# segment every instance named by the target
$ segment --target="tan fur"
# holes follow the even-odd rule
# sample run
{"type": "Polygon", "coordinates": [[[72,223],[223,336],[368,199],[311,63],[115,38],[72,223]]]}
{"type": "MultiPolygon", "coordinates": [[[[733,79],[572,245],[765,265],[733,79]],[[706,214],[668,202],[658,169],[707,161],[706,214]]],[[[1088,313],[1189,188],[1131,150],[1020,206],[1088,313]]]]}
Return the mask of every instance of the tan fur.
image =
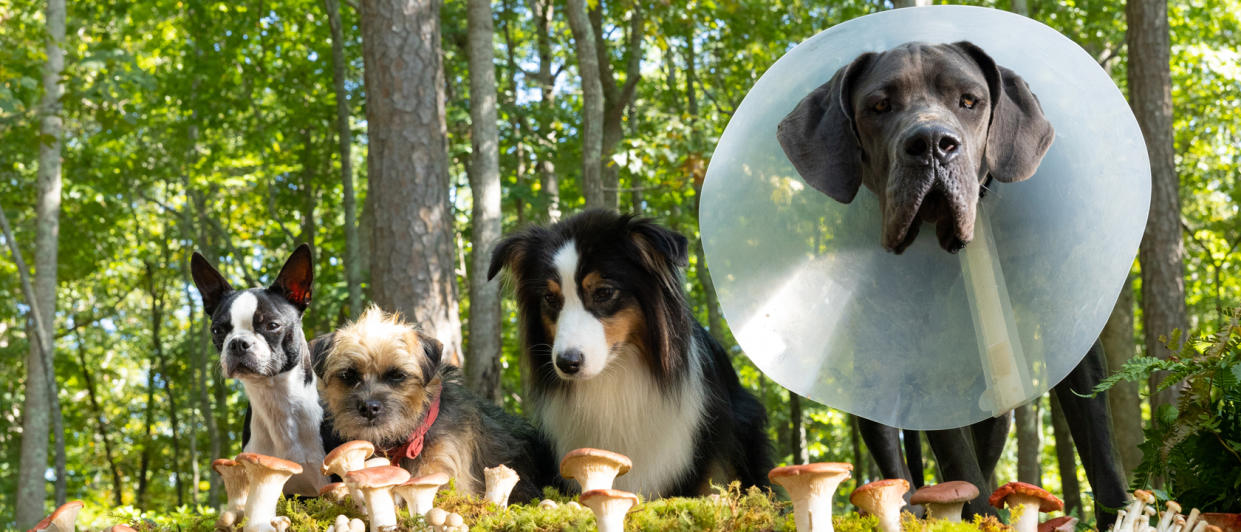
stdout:
{"type": "Polygon", "coordinates": [[[403,460],[402,464],[415,477],[441,472],[456,480],[456,490],[463,493],[477,495],[484,493],[484,481],[475,474],[475,448],[473,443],[478,437],[470,427],[463,427],[465,430],[443,435],[433,443],[424,448],[423,452],[416,464],[409,460],[403,460]]]}
{"type": "Polygon", "coordinates": [[[621,344],[631,344],[640,349],[641,352],[648,352],[644,340],[644,336],[646,324],[643,316],[639,309],[632,305],[627,305],[614,314],[599,320],[603,325],[606,340],[609,346],[617,346],[621,344]]]}

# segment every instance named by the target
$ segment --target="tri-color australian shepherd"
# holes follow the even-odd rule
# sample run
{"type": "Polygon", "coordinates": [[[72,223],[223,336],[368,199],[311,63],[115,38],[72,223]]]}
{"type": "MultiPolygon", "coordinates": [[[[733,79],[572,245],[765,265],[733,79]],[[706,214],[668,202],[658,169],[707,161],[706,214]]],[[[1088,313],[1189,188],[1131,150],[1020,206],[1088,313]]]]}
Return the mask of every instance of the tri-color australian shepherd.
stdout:
{"type": "Polygon", "coordinates": [[[629,456],[633,470],[615,480],[616,488],[651,496],[703,495],[712,483],[723,484],[736,479],[747,485],[765,485],[771,462],[765,410],[741,385],[726,352],[693,317],[686,300],[680,268],[687,266],[687,238],[648,220],[602,210],[588,210],[548,227],[533,227],[502,240],[493,251],[488,277],[506,269],[515,288],[523,342],[523,371],[529,415],[553,443],[558,456],[580,447],[602,448],[629,456]]]}

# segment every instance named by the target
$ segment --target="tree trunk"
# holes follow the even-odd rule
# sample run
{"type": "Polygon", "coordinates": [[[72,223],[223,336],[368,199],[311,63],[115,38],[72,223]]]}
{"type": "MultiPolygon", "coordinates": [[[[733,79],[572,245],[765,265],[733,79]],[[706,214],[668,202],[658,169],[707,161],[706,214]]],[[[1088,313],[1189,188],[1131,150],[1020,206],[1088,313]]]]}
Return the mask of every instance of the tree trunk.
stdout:
{"type": "Polygon", "coordinates": [[[184,504],[184,492],[180,465],[180,443],[176,396],[172,388],[172,378],[168,370],[167,360],[162,339],[163,302],[163,294],[157,288],[155,276],[156,267],[148,262],[146,268],[149,294],[151,298],[151,318],[150,325],[152,344],[152,353],[158,367],[159,376],[168,399],[168,411],[171,435],[172,453],[172,473],[177,501],[177,506],[184,504]]]}
{"type": "Polygon", "coordinates": [[[135,506],[141,510],[147,510],[147,492],[151,459],[151,455],[153,448],[153,432],[155,405],[154,392],[156,388],[155,376],[157,372],[153,362],[149,360],[147,367],[148,378],[144,422],[144,437],[140,459],[138,478],[138,483],[135,493],[135,506]]]}
{"type": "Polygon", "coordinates": [[[551,45],[551,25],[553,18],[553,0],[531,0],[531,9],[535,16],[537,32],[536,45],[539,62],[538,81],[540,90],[539,113],[538,121],[540,150],[538,164],[541,192],[546,204],[546,221],[553,223],[559,220],[561,214],[558,176],[555,174],[554,158],[557,142],[556,133],[550,124],[554,111],[554,89],[556,76],[552,69],[554,58],[551,45]]]}
{"type": "Polygon", "coordinates": [[[596,44],[595,51],[598,58],[600,82],[604,97],[603,134],[600,154],[603,174],[604,205],[614,209],[618,207],[619,181],[619,168],[612,160],[612,156],[623,137],[624,111],[634,96],[637,85],[641,78],[642,39],[644,35],[645,17],[640,5],[636,3],[630,13],[628,41],[624,54],[626,66],[624,86],[618,88],[611,64],[611,56],[607,41],[603,35],[602,4],[595,4],[589,15],[596,44]]]}
{"type": "MultiPolygon", "coordinates": [[[[1144,136],[1151,163],[1152,191],[1150,212],[1140,250],[1145,347],[1148,356],[1166,358],[1172,353],[1161,338],[1171,341],[1173,330],[1180,330],[1183,336],[1189,332],[1185,301],[1183,249],[1180,219],[1179,185],[1174,160],[1170,65],[1170,43],[1166,0],[1129,0],[1126,4],[1127,31],[1126,36],[1129,56],[1128,79],[1130,102],[1144,136]]],[[[1150,377],[1152,413],[1161,405],[1173,405],[1178,395],[1178,386],[1173,386],[1162,392],[1154,393],[1155,386],[1164,379],[1164,372],[1157,372],[1150,377]]]]}
{"type": "Polygon", "coordinates": [[[1017,480],[1042,487],[1040,458],[1041,452],[1041,444],[1040,417],[1037,400],[1034,402],[1026,404],[1015,409],[1015,418],[1017,445],[1017,480]]]}
{"type": "Polygon", "coordinates": [[[497,96],[493,46],[494,28],[489,0],[468,0],[467,12],[471,131],[472,149],[468,174],[473,197],[471,269],[469,285],[469,340],[465,368],[467,386],[488,401],[500,404],[499,365],[501,345],[501,317],[499,284],[490,282],[483,273],[488,269],[491,248],[501,237],[501,193],[497,120],[497,96]]]}
{"type": "Polygon", "coordinates": [[[312,256],[318,256],[315,242],[316,228],[315,214],[316,202],[316,194],[314,188],[314,146],[310,130],[305,130],[303,137],[304,144],[301,159],[302,170],[301,168],[302,180],[298,188],[302,198],[302,207],[299,240],[310,245],[312,252],[312,256]]]}
{"type": "Polygon", "coordinates": [[[419,324],[443,342],[445,360],[460,360],[461,340],[454,261],[454,231],[447,158],[444,85],[439,18],[440,2],[435,0],[362,0],[360,5],[367,98],[369,191],[368,197],[374,218],[371,242],[372,298],[384,309],[401,312],[410,322],[419,324]]]}
{"type": "MultiPolygon", "coordinates": [[[[1142,453],[1138,446],[1143,442],[1141,403],[1138,383],[1122,380],[1106,392],[1111,415],[1114,440],[1126,478],[1130,478],[1141,460],[1142,453]]],[[[1126,278],[1119,297],[1101,335],[1101,339],[1109,368],[1114,371],[1135,355],[1134,329],[1134,305],[1131,278],[1126,278]]]]}
{"type": "Polygon", "coordinates": [[[566,0],[566,13],[576,46],[576,52],[583,95],[582,121],[582,155],[583,159],[582,188],[587,208],[606,207],[615,208],[615,191],[613,191],[613,202],[609,204],[606,200],[601,165],[605,103],[601,79],[599,57],[596,50],[596,39],[586,9],[585,0],[566,0]]]}
{"type": "Polygon", "coordinates": [[[1080,484],[1077,475],[1077,470],[1075,456],[1075,449],[1069,426],[1057,396],[1053,392],[1050,396],[1051,411],[1056,454],[1061,483],[1065,514],[1083,515],[1080,484]]]}
{"type": "MultiPolygon", "coordinates": [[[[61,45],[65,38],[65,0],[48,0],[45,15],[47,29],[45,51],[47,58],[42,72],[43,94],[40,109],[41,118],[37,186],[34,298],[40,317],[34,321],[36,329],[30,337],[49,339],[47,345],[32,340],[26,363],[26,386],[22,414],[22,438],[16,498],[16,527],[27,530],[42,518],[47,495],[44,477],[48,460],[47,451],[52,413],[59,411],[54,372],[54,346],[52,342],[56,304],[58,235],[61,197],[61,146],[62,126],[60,98],[63,92],[61,77],[64,65],[64,53],[61,45]]],[[[63,431],[56,433],[57,449],[63,448],[63,431]]],[[[58,474],[58,483],[63,481],[63,474],[58,474]]]]}
{"type": "Polygon", "coordinates": [[[343,50],[344,38],[338,0],[324,0],[331,32],[333,77],[336,106],[337,135],[343,196],[342,200],[345,220],[345,240],[346,254],[345,261],[346,279],[349,297],[349,314],[353,317],[359,316],[362,310],[361,281],[361,263],[351,153],[352,141],[350,123],[350,114],[345,86],[345,73],[346,63],[343,50]]]}
{"type": "MultiPolygon", "coordinates": [[[[687,154],[686,179],[690,181],[695,191],[694,208],[696,217],[700,206],[702,180],[705,176],[705,164],[700,154],[695,152],[699,148],[700,136],[698,129],[698,118],[699,106],[697,98],[696,53],[693,28],[691,27],[686,37],[686,100],[690,126],[690,143],[693,153],[687,154]]],[[[707,310],[709,333],[722,344],[726,344],[725,325],[714,284],[710,275],[701,238],[696,238],[694,246],[696,257],[696,274],[703,288],[707,310]]]]}
{"type": "Polygon", "coordinates": [[[801,397],[789,390],[790,427],[789,434],[790,453],[794,464],[805,464],[809,462],[806,430],[804,424],[801,397]]]}

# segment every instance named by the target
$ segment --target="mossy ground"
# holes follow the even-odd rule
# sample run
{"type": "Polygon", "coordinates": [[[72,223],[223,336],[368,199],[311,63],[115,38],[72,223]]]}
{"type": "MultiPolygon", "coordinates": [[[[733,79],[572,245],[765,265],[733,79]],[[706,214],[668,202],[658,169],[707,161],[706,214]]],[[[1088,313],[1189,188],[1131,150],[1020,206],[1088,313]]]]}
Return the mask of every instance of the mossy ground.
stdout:
{"type": "MultiPolygon", "coordinates": [[[[771,492],[753,488],[743,491],[735,484],[717,489],[717,493],[708,497],[659,499],[640,502],[626,517],[626,531],[690,532],[696,531],[795,531],[791,505],[771,492]]],[[[450,487],[437,495],[436,506],[462,515],[473,531],[518,531],[522,532],[595,531],[595,518],[588,508],[575,509],[566,504],[575,499],[549,490],[543,496],[559,503],[555,509],[538,508],[537,504],[516,504],[504,509],[475,497],[461,495],[450,487]]],[[[91,530],[122,522],[134,525],[140,532],[213,532],[216,517],[214,513],[201,514],[187,510],[161,515],[136,513],[130,510],[118,510],[97,517],[91,523],[91,530]]],[[[341,514],[351,517],[361,517],[354,508],[321,499],[296,500],[281,499],[277,514],[289,516],[293,532],[322,532],[341,514]]],[[[971,522],[953,523],[937,520],[925,521],[906,513],[902,522],[903,532],[1013,532],[1010,528],[994,517],[978,518],[971,522]]],[[[875,532],[877,522],[874,517],[848,513],[833,518],[836,532],[875,532]]],[[[429,530],[423,520],[400,509],[398,518],[401,528],[414,531],[429,530]]]]}

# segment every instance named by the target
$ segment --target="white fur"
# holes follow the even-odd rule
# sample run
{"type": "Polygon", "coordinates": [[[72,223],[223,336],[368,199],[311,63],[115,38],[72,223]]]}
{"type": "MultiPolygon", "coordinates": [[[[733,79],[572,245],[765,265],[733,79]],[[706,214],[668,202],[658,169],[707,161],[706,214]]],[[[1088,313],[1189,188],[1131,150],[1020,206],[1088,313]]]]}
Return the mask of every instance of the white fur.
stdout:
{"type": "Polygon", "coordinates": [[[561,280],[561,292],[564,300],[562,308],[558,315],[556,335],[553,348],[553,356],[570,349],[579,349],[583,355],[583,360],[580,370],[572,375],[563,373],[558,366],[555,369],[560,378],[568,380],[582,380],[594,378],[608,366],[611,353],[602,324],[596,317],[586,310],[578,289],[575,275],[578,267],[579,257],[574,241],[570,240],[553,255],[553,262],[561,280]]]}
{"type": "MultiPolygon", "coordinates": [[[[243,384],[251,406],[250,438],[244,450],[297,462],[303,466],[303,472],[291,478],[284,486],[285,494],[316,495],[328,479],[319,473],[325,453],[322,445],[319,429],[323,416],[314,375],[309,383],[305,382],[305,368],[299,365],[292,370],[268,377],[248,373],[237,375],[243,384]]],[[[234,299],[229,309],[231,330],[224,340],[224,350],[236,338],[247,339],[252,345],[251,349],[261,366],[270,368],[275,364],[269,347],[264,337],[255,333],[253,319],[259,301],[251,292],[243,292],[234,299]]],[[[221,356],[222,365],[226,356],[221,356]]]]}
{"type": "Polygon", "coordinates": [[[613,354],[611,362],[602,374],[588,381],[570,381],[567,396],[549,395],[536,402],[536,415],[542,426],[553,438],[556,452],[561,456],[574,449],[585,447],[604,449],[624,454],[633,461],[632,471],[615,479],[615,488],[653,497],[662,495],[693,470],[695,437],[702,423],[707,399],[701,376],[701,368],[696,341],[690,346],[691,352],[672,356],[688,356],[688,373],[667,392],[661,390],[641,355],[630,346],[613,354]]]}
{"type": "MultiPolygon", "coordinates": [[[[222,344],[224,353],[228,352],[230,343],[237,339],[248,341],[252,346],[251,350],[259,367],[265,369],[267,373],[275,369],[271,350],[264,338],[255,332],[253,318],[258,305],[258,299],[254,294],[245,290],[234,299],[229,309],[231,329],[222,344]]],[[[227,376],[228,367],[223,366],[226,357],[221,355],[221,364],[227,376]]]]}

